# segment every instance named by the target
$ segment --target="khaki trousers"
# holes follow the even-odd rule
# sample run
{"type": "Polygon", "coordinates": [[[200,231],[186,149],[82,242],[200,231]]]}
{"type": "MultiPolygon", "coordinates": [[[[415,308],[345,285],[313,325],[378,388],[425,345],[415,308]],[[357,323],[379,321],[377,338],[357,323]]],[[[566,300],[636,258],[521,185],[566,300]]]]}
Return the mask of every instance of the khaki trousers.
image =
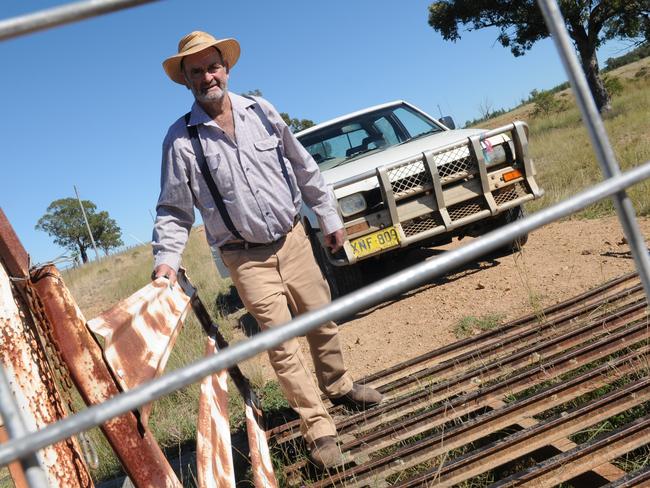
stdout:
{"type": "MultiPolygon", "coordinates": [[[[306,235],[303,226],[299,222],[280,243],[244,250],[222,251],[222,260],[229,269],[232,279],[247,310],[256,319],[262,330],[288,322],[295,315],[319,308],[330,302],[329,288],[313,256],[309,240],[306,235]]],[[[291,407],[299,414],[301,421],[301,431],[306,441],[311,442],[320,437],[336,434],[335,426],[321,400],[320,393],[306,364],[298,340],[294,338],[268,351],[270,361],[275,371],[282,389],[291,407]]],[[[348,393],[352,387],[352,381],[344,365],[336,324],[329,321],[306,335],[313,361],[320,390],[328,396],[333,397],[348,393]]]]}

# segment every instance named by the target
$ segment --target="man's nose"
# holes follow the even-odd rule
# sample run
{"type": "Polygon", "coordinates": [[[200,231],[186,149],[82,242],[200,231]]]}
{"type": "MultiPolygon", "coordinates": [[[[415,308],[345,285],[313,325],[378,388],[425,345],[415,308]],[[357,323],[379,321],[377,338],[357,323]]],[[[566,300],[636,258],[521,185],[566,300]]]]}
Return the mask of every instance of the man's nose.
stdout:
{"type": "Polygon", "coordinates": [[[211,83],[214,77],[214,73],[210,73],[208,70],[203,71],[202,80],[205,83],[211,83]]]}

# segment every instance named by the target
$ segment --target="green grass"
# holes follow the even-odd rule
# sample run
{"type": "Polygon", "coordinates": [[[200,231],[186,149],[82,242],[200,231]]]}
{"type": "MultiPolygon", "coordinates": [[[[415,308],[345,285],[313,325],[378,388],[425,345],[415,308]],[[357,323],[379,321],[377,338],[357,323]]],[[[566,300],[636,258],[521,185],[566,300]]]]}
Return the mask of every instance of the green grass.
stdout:
{"type": "Polygon", "coordinates": [[[485,331],[492,330],[500,326],[505,316],[502,314],[488,314],[480,317],[470,316],[463,317],[457,324],[454,329],[455,336],[460,339],[472,336],[485,331]]]}

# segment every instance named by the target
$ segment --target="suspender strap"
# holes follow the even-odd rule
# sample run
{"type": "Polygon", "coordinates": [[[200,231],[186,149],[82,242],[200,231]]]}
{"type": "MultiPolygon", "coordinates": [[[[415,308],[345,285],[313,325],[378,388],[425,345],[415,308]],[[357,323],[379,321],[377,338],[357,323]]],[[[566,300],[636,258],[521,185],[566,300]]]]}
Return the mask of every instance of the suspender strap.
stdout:
{"type": "MultiPolygon", "coordinates": [[[[234,225],[226,208],[225,204],[208,166],[201,143],[199,138],[197,126],[188,126],[188,131],[196,159],[206,183],[213,198],[222,219],[225,225],[231,233],[237,239],[243,240],[242,236],[237,230],[234,225]]],[[[189,123],[191,112],[188,112],[185,116],[186,125],[190,124],[189,123]]]]}
{"type": "MultiPolygon", "coordinates": [[[[242,95],[254,102],[253,109],[260,120],[265,127],[269,135],[269,136],[276,135],[275,131],[270,121],[255,98],[249,95],[242,95]]],[[[279,143],[276,147],[276,152],[283,176],[289,188],[292,197],[292,201],[295,200],[295,191],[290,179],[284,158],[279,143]]]]}

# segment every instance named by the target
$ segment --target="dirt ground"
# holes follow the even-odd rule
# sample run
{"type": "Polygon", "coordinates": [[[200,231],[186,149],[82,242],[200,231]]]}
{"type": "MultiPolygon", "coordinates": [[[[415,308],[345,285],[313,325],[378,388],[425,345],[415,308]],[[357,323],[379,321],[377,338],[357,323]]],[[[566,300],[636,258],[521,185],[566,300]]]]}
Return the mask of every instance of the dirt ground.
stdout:
{"type": "MultiPolygon", "coordinates": [[[[346,321],[339,323],[342,345],[347,365],[354,378],[360,378],[457,340],[454,330],[462,318],[497,314],[502,318],[502,323],[564,300],[634,269],[634,265],[622,230],[615,216],[596,220],[571,220],[551,224],[531,234],[527,243],[519,253],[489,256],[392,300],[385,302],[346,321]]],[[[423,260],[434,258],[441,250],[423,249],[412,251],[367,277],[370,282],[423,260]]],[[[264,377],[272,378],[273,374],[265,357],[257,357],[262,363],[264,377]]],[[[642,230],[647,237],[650,231],[650,219],[639,219],[642,230]]],[[[308,348],[303,340],[304,355],[309,358],[308,348]]],[[[462,245],[466,240],[451,246],[462,245]]]]}

